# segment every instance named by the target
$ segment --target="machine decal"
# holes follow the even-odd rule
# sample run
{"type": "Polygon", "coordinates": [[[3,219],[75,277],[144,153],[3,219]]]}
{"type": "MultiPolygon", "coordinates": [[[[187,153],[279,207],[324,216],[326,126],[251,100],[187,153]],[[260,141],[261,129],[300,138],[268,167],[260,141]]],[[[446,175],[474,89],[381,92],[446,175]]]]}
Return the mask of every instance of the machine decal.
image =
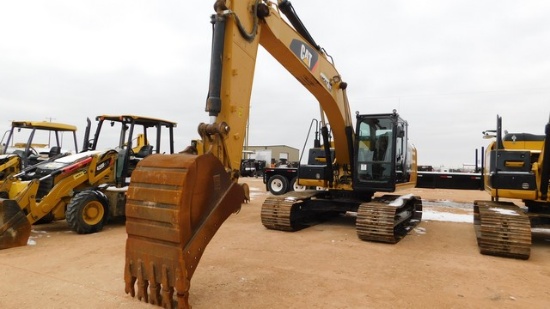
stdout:
{"type": "Polygon", "coordinates": [[[329,78],[327,78],[325,74],[321,73],[320,72],[320,77],[321,79],[324,83],[326,87],[329,91],[332,91],[332,85],[329,78]]]}
{"type": "Polygon", "coordinates": [[[85,171],[81,171],[79,172],[74,175],[73,174],[73,179],[75,179],[75,180],[81,177],[85,176],[86,172],[85,174],[85,171]]]}
{"type": "Polygon", "coordinates": [[[110,166],[110,159],[108,159],[100,163],[96,166],[96,174],[101,172],[106,169],[110,166]]]}
{"type": "Polygon", "coordinates": [[[314,70],[318,62],[318,55],[316,51],[304,42],[297,39],[293,39],[290,45],[291,51],[306,65],[310,71],[314,70]]]}

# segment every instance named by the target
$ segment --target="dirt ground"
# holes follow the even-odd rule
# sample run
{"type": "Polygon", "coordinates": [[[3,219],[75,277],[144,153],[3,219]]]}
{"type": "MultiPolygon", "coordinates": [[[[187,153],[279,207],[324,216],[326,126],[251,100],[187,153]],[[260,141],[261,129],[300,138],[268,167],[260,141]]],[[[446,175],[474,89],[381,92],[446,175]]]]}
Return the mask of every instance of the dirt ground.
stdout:
{"type": "MultiPolygon", "coordinates": [[[[357,239],[352,217],[344,217],[292,233],[266,230],[259,221],[261,204],[267,195],[261,179],[245,178],[252,188],[252,202],[244,205],[239,213],[230,217],[211,241],[191,282],[190,303],[194,308],[499,308],[547,308],[550,301],[550,234],[536,233],[530,259],[526,261],[479,255],[472,224],[467,222],[424,221],[397,245],[364,242],[357,239]]],[[[123,223],[107,225],[100,234],[78,235],[70,231],[63,220],[51,224],[33,227],[30,245],[0,251],[0,308],[156,308],[124,294],[123,274],[126,234],[123,223]]],[[[471,208],[455,209],[445,206],[446,201],[467,202],[488,197],[484,192],[474,191],[415,189],[414,193],[435,203],[424,207],[425,212],[438,211],[471,215],[471,208]]]]}

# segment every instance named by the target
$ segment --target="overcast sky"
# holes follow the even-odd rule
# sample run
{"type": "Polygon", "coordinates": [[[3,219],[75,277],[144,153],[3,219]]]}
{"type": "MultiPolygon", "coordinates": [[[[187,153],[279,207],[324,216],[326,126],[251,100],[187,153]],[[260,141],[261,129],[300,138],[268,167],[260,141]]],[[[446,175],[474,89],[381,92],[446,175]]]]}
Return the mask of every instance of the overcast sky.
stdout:
{"type": "MultiPolygon", "coordinates": [[[[420,164],[453,167],[474,163],[475,150],[487,145],[480,132],[496,127],[496,114],[503,116],[503,128],[509,131],[541,134],[550,114],[550,1],[471,0],[381,1],[338,1],[292,0],[294,8],[316,41],[333,57],[337,69],[348,84],[348,94],[352,109],[361,113],[386,113],[396,109],[409,123],[411,141],[418,149],[420,164]]],[[[196,130],[198,123],[209,121],[204,109],[208,85],[211,33],[210,17],[213,1],[121,1],[117,0],[41,1],[0,1],[0,125],[8,130],[11,120],[49,120],[76,125],[83,136],[86,119],[102,114],[138,114],[178,121],[176,149],[182,149],[197,136],[196,130]]],[[[249,145],[286,145],[302,149],[311,120],[318,117],[318,106],[314,98],[266,52],[261,50],[258,58],[251,105],[249,145]]]]}

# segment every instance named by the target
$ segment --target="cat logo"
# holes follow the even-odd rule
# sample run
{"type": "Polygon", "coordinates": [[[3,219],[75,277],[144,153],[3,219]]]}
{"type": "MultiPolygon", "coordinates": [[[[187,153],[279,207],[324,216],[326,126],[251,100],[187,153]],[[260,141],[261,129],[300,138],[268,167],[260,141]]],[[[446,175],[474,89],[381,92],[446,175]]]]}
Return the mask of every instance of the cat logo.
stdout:
{"type": "Polygon", "coordinates": [[[300,55],[300,59],[310,68],[312,55],[306,47],[307,46],[303,45],[301,46],[300,55]]]}
{"type": "Polygon", "coordinates": [[[318,62],[318,53],[311,47],[304,42],[296,39],[293,39],[290,45],[291,50],[302,62],[310,71],[314,71],[318,62]]]}

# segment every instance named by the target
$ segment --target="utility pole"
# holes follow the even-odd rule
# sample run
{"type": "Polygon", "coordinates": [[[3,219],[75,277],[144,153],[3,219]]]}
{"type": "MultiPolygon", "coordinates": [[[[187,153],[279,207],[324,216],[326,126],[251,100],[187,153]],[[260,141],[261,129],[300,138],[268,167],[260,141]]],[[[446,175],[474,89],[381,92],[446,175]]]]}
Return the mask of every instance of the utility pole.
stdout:
{"type": "MultiPolygon", "coordinates": [[[[51,131],[49,131],[48,142],[48,147],[51,147],[51,131]]],[[[53,122],[51,121],[55,119],[56,118],[49,117],[45,118],[50,121],[48,122],[53,122]]]]}

